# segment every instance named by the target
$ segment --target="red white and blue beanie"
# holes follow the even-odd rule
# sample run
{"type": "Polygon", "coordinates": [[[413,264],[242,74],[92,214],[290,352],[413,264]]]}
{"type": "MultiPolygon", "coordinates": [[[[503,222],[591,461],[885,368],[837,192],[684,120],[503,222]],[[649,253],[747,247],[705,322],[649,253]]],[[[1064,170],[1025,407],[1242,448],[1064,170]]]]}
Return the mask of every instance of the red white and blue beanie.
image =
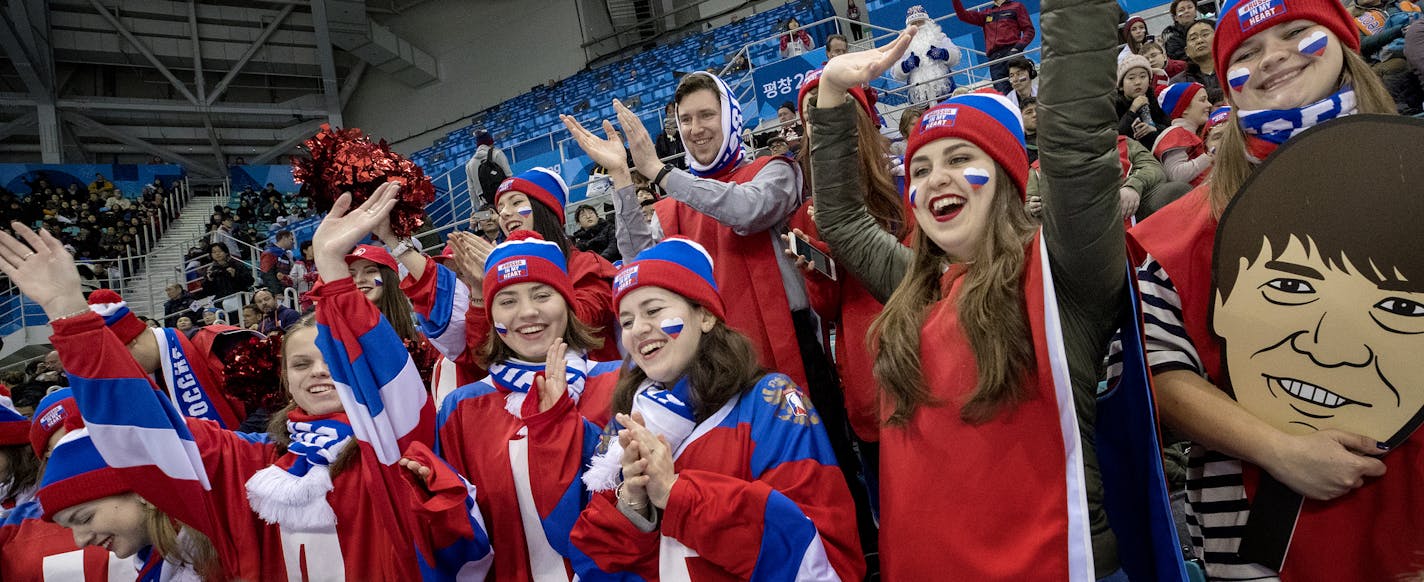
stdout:
{"type": "Polygon", "coordinates": [[[79,504],[133,491],[117,470],[109,466],[94,445],[85,427],[67,433],[56,446],[47,461],[37,496],[43,510],[43,520],[52,522],[56,513],[79,504]]]}
{"type": "MultiPolygon", "coordinates": [[[[991,157],[1016,186],[1021,198],[1025,197],[1029,166],[1025,143],[1022,116],[1018,107],[1002,95],[987,93],[974,93],[954,97],[926,111],[911,132],[904,157],[906,164],[910,163],[916,151],[925,144],[944,138],[962,138],[978,147],[991,157]]],[[[903,196],[910,203],[910,180],[905,180],[903,196]]]]}
{"type": "Polygon", "coordinates": [[[573,287],[567,270],[566,259],[558,244],[545,240],[536,232],[525,230],[511,232],[507,240],[496,246],[486,258],[486,269],[483,287],[484,308],[489,313],[495,296],[502,288],[521,283],[544,283],[554,288],[570,306],[573,302],[573,287]]]}
{"type": "Polygon", "coordinates": [[[10,396],[0,396],[0,446],[7,446],[27,443],[29,419],[15,409],[10,396]]]}
{"type": "Polygon", "coordinates": [[[70,388],[62,388],[46,395],[36,407],[32,422],[28,429],[28,438],[37,456],[43,457],[50,440],[61,428],[71,432],[85,426],[76,401],[70,388]]]}
{"type": "Polygon", "coordinates": [[[640,287],[659,287],[675,293],[704,308],[721,320],[726,320],[724,304],[715,281],[713,259],[703,246],[691,240],[680,237],[671,237],[639,253],[634,260],[623,267],[613,279],[614,311],[618,311],[622,298],[628,293],[640,287]]]}
{"type": "Polygon", "coordinates": [[[1207,123],[1202,127],[1201,134],[1203,138],[1216,126],[1226,122],[1230,118],[1232,110],[1231,106],[1227,105],[1216,108],[1210,114],[1207,123]]]}
{"type": "MultiPolygon", "coordinates": [[[[1227,0],[1222,6],[1213,41],[1213,57],[1218,75],[1228,70],[1232,54],[1249,38],[1276,25],[1293,20],[1307,20],[1325,27],[1350,49],[1356,52],[1360,51],[1360,38],[1355,25],[1355,20],[1340,0],[1227,0]]],[[[1308,38],[1301,42],[1313,40],[1308,38]]]]}
{"type": "Polygon", "coordinates": [[[1174,120],[1181,117],[1198,92],[1204,90],[1203,85],[1193,82],[1184,82],[1180,83],[1174,83],[1161,90],[1158,95],[1159,104],[1163,112],[1167,114],[1170,119],[1174,120]]]}
{"type": "Polygon", "coordinates": [[[504,194],[511,192],[519,192],[541,203],[555,213],[561,225],[565,223],[565,208],[568,196],[568,187],[563,179],[555,171],[540,167],[536,167],[504,180],[497,189],[494,200],[497,206],[504,194]]]}
{"type": "MultiPolygon", "coordinates": [[[[847,92],[861,107],[878,126],[884,126],[884,121],[875,106],[876,99],[864,86],[850,87],[847,92]]],[[[807,112],[801,110],[807,96],[810,92],[818,87],[824,68],[819,68],[809,72],[804,76],[799,89],[795,107],[800,113],[803,120],[806,118],[807,112]]]]}
{"type": "Polygon", "coordinates": [[[396,260],[384,247],[375,245],[364,244],[356,246],[351,253],[347,254],[344,258],[347,265],[349,266],[357,260],[368,260],[397,272],[400,270],[400,265],[396,260]]]}
{"type": "Polygon", "coordinates": [[[127,344],[147,330],[147,326],[132,313],[124,299],[116,292],[111,289],[98,289],[90,293],[87,301],[91,310],[100,315],[104,320],[105,324],[118,338],[122,343],[127,344]]]}

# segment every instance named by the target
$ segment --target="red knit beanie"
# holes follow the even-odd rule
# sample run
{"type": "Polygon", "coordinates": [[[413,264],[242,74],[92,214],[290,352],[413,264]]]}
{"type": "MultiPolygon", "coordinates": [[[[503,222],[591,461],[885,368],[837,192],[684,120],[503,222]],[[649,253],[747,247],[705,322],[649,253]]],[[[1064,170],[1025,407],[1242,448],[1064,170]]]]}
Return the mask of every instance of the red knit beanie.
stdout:
{"type": "Polygon", "coordinates": [[[46,464],[40,487],[36,495],[44,512],[43,519],[52,523],[56,513],[73,506],[99,499],[132,491],[119,472],[108,465],[93,443],[86,429],[82,428],[66,434],[56,446],[46,464]]]}
{"type": "Polygon", "coordinates": [[[85,426],[76,401],[70,388],[64,388],[47,394],[36,407],[32,423],[28,430],[28,439],[37,456],[43,457],[53,435],[61,429],[71,432],[85,426]]]}
{"type": "MultiPolygon", "coordinates": [[[[996,162],[1017,188],[1021,199],[1025,197],[1029,168],[1023,130],[1022,116],[1018,108],[1004,96],[995,94],[967,94],[952,98],[926,111],[912,130],[904,156],[907,167],[918,149],[924,145],[943,138],[959,138],[970,142],[981,149],[996,162]]],[[[908,201],[911,181],[906,179],[904,195],[908,201]]]]}
{"type": "Polygon", "coordinates": [[[511,232],[507,240],[496,246],[486,259],[486,270],[482,288],[485,311],[490,314],[493,300],[499,291],[511,285],[534,282],[547,284],[555,289],[564,299],[571,310],[573,303],[573,288],[567,269],[565,256],[558,244],[545,240],[536,232],[525,230],[511,232]]]}
{"type": "Polygon", "coordinates": [[[1357,53],[1360,49],[1360,40],[1353,17],[1339,0],[1229,0],[1222,7],[1214,35],[1213,54],[1217,75],[1227,72],[1232,54],[1248,38],[1281,23],[1296,20],[1306,20],[1314,22],[1327,28],[1346,46],[1357,53]]]}
{"type": "Polygon", "coordinates": [[[87,299],[90,309],[103,317],[105,323],[123,344],[127,344],[146,330],[147,326],[132,313],[123,298],[116,292],[110,289],[99,289],[92,292],[87,299]]]}
{"type": "Polygon", "coordinates": [[[724,305],[715,281],[713,259],[703,246],[689,239],[678,237],[671,237],[637,254],[634,260],[622,268],[615,277],[613,285],[614,299],[614,311],[618,312],[621,301],[629,292],[640,287],[658,287],[677,294],[706,309],[720,320],[726,320],[724,305]]]}

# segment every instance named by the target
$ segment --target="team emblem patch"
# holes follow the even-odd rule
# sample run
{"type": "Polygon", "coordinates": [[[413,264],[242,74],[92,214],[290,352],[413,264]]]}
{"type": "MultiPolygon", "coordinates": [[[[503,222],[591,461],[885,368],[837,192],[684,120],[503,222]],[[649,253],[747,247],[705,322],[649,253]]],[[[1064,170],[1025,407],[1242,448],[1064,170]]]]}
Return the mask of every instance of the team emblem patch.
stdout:
{"type": "Polygon", "coordinates": [[[637,285],[638,281],[638,275],[639,267],[635,265],[618,274],[615,278],[613,288],[615,294],[620,293],[633,286],[637,285]]]}
{"type": "Polygon", "coordinates": [[[1266,22],[1285,14],[1287,10],[1283,0],[1251,0],[1237,9],[1236,13],[1238,20],[1238,24],[1242,32],[1247,32],[1266,22]]]}
{"type": "Polygon", "coordinates": [[[777,415],[779,420],[791,422],[801,425],[813,425],[820,424],[821,420],[811,404],[800,391],[795,384],[785,377],[778,377],[768,381],[766,386],[762,388],[763,399],[769,403],[777,406],[777,415]]]}
{"type": "Polygon", "coordinates": [[[44,430],[48,431],[54,428],[63,418],[65,414],[64,406],[61,404],[54,407],[42,417],[39,420],[39,424],[44,430]]]}
{"type": "Polygon", "coordinates": [[[939,127],[953,127],[957,119],[958,107],[947,107],[949,108],[938,109],[927,112],[922,118],[920,122],[920,132],[939,127]]]}

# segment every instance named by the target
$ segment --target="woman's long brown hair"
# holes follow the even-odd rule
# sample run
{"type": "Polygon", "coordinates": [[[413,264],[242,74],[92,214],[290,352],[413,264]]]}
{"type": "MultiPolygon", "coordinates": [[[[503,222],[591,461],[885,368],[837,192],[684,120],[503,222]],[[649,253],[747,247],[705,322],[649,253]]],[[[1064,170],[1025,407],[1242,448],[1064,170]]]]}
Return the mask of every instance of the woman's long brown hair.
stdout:
{"type": "MultiPolygon", "coordinates": [[[[1026,383],[1037,364],[1026,309],[1023,279],[1027,245],[1036,230],[1020,200],[1020,193],[996,164],[997,181],[988,222],[990,226],[973,259],[963,273],[956,305],[960,324],[974,354],[978,384],[961,405],[960,418],[969,423],[983,423],[1029,397],[1031,387],[1026,383]]],[[[872,325],[869,336],[875,353],[873,371],[893,409],[886,422],[890,425],[906,425],[919,406],[945,404],[933,398],[924,377],[921,359],[921,334],[928,314],[943,297],[941,283],[949,257],[921,231],[917,229],[912,236],[913,259],[908,272],[872,325]]]]}
{"type": "MultiPolygon", "coordinates": [[[[858,103],[856,107],[857,147],[863,196],[869,215],[885,230],[902,240],[910,228],[905,215],[902,199],[888,168],[888,150],[876,123],[858,103]]],[[[808,131],[796,160],[801,167],[807,194],[812,191],[811,144],[813,138],[808,131]]],[[[816,97],[812,96],[808,103],[813,106],[816,102],[816,97]]],[[[848,96],[848,101],[855,101],[848,96]]]]}
{"type": "MultiPolygon", "coordinates": [[[[732,329],[719,320],[710,331],[702,335],[695,355],[684,375],[688,376],[696,421],[700,422],[711,416],[727,402],[757,382],[765,373],[759,364],[756,349],[747,337],[732,329]]],[[[648,379],[643,370],[632,363],[631,354],[624,359],[625,370],[619,377],[612,399],[613,413],[630,413],[637,389],[648,379]]]]}
{"type": "MultiPolygon", "coordinates": [[[[1246,135],[1233,115],[1233,122],[1226,124],[1219,150],[1210,175],[1209,197],[1214,217],[1219,218],[1235,194],[1244,184],[1256,167],[1248,158],[1246,135]]],[[[1388,114],[1393,115],[1398,113],[1395,102],[1377,75],[1357,52],[1345,48],[1340,86],[1351,85],[1355,90],[1358,113],[1388,114]]]]}

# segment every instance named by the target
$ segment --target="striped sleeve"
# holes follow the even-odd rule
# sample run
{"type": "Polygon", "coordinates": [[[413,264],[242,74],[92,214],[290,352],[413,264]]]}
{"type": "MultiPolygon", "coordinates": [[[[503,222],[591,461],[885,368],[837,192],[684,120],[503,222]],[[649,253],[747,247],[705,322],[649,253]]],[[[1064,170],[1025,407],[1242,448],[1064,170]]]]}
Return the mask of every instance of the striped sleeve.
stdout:
{"type": "Polygon", "coordinates": [[[1209,579],[1228,581],[1255,581],[1278,580],[1278,574],[1269,568],[1241,559],[1238,554],[1242,534],[1249,516],[1250,505],[1245,493],[1241,462],[1228,456],[1198,446],[1193,448],[1188,462],[1187,499],[1186,519],[1194,553],[1203,559],[1209,579]]]}
{"type": "MultiPolygon", "coordinates": [[[[1149,367],[1154,375],[1173,370],[1187,370],[1203,375],[1205,369],[1183,323],[1181,300],[1169,276],[1160,264],[1149,255],[1137,272],[1145,326],[1146,346],[1149,367]]],[[[1115,349],[1120,353],[1121,345],[1114,341],[1115,349]]]]}
{"type": "Polygon", "coordinates": [[[753,482],[708,471],[688,470],[680,472],[663,516],[662,534],[675,539],[732,574],[752,580],[860,580],[865,570],[856,529],[854,507],[820,419],[803,393],[785,376],[775,375],[766,377],[742,397],[757,401],[741,405],[754,407],[749,433],[753,442],[750,466],[753,482]]]}
{"type": "Polygon", "coordinates": [[[411,301],[416,317],[419,330],[446,358],[457,360],[466,348],[466,313],[470,304],[471,294],[469,288],[449,269],[428,258],[422,278],[408,276],[401,282],[401,289],[411,301]]]}
{"type": "Polygon", "coordinates": [[[214,532],[211,517],[203,500],[212,490],[208,473],[194,436],[186,422],[163,393],[157,390],[123,343],[107,328],[98,314],[85,314],[52,322],[54,334],[49,338],[61,357],[82,416],[94,443],[108,465],[120,470],[140,494],[149,500],[170,499],[176,501],[161,508],[167,513],[202,532],[214,532]],[[148,490],[139,484],[150,484],[154,487],[148,490]]]}
{"type": "Polygon", "coordinates": [[[415,529],[423,580],[485,580],[493,563],[493,552],[483,518],[476,504],[476,488],[423,444],[415,443],[405,451],[405,456],[417,461],[431,469],[431,475],[421,483],[412,483],[412,509],[422,527],[415,529]]]}
{"type": "Polygon", "coordinates": [[[326,284],[318,290],[317,324],[318,330],[317,344],[327,364],[356,437],[370,444],[383,464],[394,464],[400,457],[400,452],[414,442],[433,444],[435,417],[434,405],[403,342],[377,308],[357,290],[351,279],[347,278],[326,284]]]}

